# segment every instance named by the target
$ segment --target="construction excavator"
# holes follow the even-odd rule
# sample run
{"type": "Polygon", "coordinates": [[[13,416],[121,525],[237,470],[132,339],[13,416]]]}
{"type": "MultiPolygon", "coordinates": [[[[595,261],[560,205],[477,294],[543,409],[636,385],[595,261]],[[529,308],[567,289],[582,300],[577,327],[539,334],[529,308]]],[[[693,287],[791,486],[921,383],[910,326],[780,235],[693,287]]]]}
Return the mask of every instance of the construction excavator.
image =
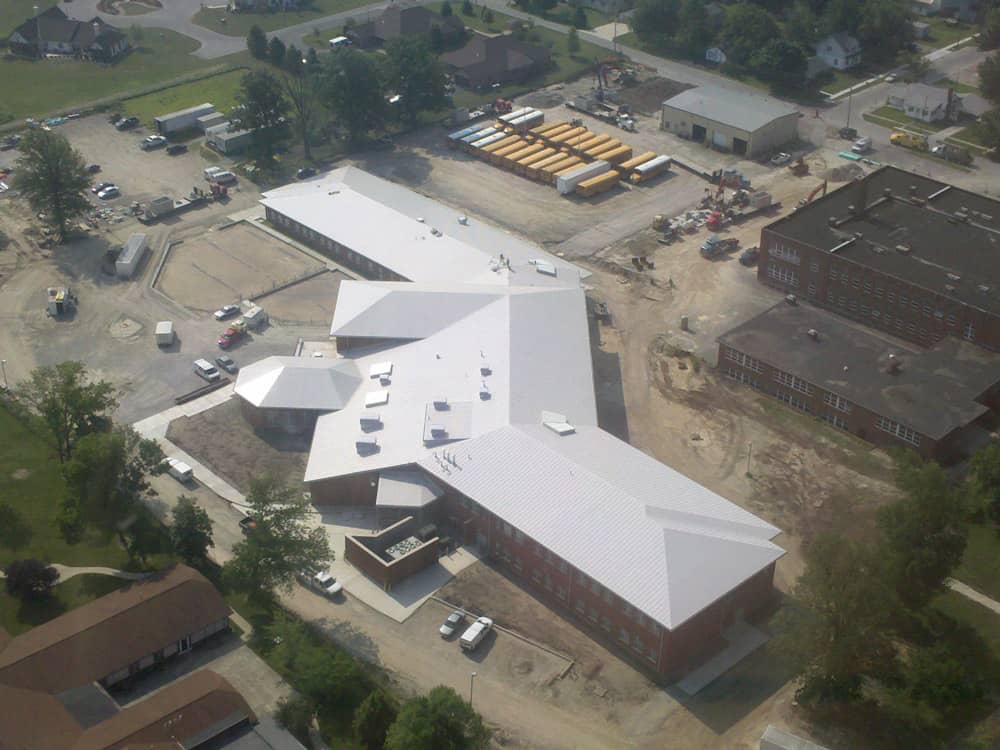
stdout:
{"type": "Polygon", "coordinates": [[[805,206],[812,202],[821,192],[824,196],[826,195],[828,182],[825,180],[811,191],[807,197],[799,201],[796,208],[800,208],[805,206]]]}

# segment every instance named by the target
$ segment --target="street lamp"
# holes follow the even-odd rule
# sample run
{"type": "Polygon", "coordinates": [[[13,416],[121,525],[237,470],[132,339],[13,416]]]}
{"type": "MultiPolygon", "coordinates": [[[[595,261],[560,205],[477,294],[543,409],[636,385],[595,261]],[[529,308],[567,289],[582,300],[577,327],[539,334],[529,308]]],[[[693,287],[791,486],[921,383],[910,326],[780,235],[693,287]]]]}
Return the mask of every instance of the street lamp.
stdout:
{"type": "Polygon", "coordinates": [[[473,692],[475,676],[476,677],[478,673],[474,671],[470,673],[470,686],[469,701],[470,707],[472,706],[473,692]]]}
{"type": "Polygon", "coordinates": [[[3,389],[6,390],[8,389],[8,384],[5,367],[6,363],[5,358],[0,361],[0,371],[2,371],[3,381],[3,389]]]}

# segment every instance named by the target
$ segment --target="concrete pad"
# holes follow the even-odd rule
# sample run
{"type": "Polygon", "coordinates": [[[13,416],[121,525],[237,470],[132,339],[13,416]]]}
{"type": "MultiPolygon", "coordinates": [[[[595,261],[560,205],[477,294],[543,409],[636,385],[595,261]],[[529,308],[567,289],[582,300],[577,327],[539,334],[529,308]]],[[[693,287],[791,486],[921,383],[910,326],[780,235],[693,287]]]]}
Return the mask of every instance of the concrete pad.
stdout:
{"type": "Polygon", "coordinates": [[[769,640],[769,636],[763,632],[744,622],[736,624],[722,635],[730,645],[678,682],[677,686],[688,695],[693,696],[717,679],[769,640]]]}
{"type": "Polygon", "coordinates": [[[342,585],[346,593],[356,598],[375,610],[401,623],[412,615],[433,595],[458,573],[480,559],[475,552],[467,548],[459,548],[451,554],[440,558],[437,563],[404,580],[388,592],[344,559],[345,539],[346,535],[367,535],[376,530],[375,508],[354,507],[321,509],[316,518],[317,525],[326,531],[336,558],[331,567],[331,572],[342,585]]]}

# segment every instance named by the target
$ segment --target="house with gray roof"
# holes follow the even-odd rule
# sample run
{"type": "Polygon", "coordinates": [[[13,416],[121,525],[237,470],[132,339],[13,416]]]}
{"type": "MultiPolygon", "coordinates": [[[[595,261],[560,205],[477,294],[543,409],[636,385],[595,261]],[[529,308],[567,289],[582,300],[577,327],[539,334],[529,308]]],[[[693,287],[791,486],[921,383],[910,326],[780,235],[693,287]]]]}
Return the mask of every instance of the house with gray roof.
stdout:
{"type": "Polygon", "coordinates": [[[683,92],[663,102],[661,116],[661,129],[706,145],[714,149],[752,158],[765,155],[798,138],[798,110],[777,99],[714,86],[700,86],[683,92]]]}
{"type": "Polygon", "coordinates": [[[829,66],[838,70],[848,70],[860,64],[862,57],[862,50],[859,40],[847,33],[842,31],[833,33],[815,43],[816,54],[829,66]]]}
{"type": "Polygon", "coordinates": [[[8,40],[11,52],[28,57],[43,57],[50,54],[72,55],[103,62],[115,60],[128,49],[129,43],[125,35],[96,16],[89,21],[72,20],[57,6],[52,6],[32,17],[14,30],[8,40]]]}
{"type": "Polygon", "coordinates": [[[913,83],[905,85],[892,86],[887,95],[886,104],[903,112],[908,116],[923,122],[932,123],[956,119],[962,110],[961,99],[952,88],[932,86],[922,83],[913,83]]]}

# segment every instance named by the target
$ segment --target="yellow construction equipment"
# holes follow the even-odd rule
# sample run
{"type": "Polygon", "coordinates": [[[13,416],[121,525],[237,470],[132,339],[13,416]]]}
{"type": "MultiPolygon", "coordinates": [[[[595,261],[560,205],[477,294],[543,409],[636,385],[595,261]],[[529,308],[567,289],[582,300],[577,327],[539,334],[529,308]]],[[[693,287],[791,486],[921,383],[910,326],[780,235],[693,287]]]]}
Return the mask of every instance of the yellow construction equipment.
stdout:
{"type": "Polygon", "coordinates": [[[928,151],[928,146],[927,137],[904,131],[896,131],[891,134],[890,139],[891,144],[919,151],[928,151]]]}

